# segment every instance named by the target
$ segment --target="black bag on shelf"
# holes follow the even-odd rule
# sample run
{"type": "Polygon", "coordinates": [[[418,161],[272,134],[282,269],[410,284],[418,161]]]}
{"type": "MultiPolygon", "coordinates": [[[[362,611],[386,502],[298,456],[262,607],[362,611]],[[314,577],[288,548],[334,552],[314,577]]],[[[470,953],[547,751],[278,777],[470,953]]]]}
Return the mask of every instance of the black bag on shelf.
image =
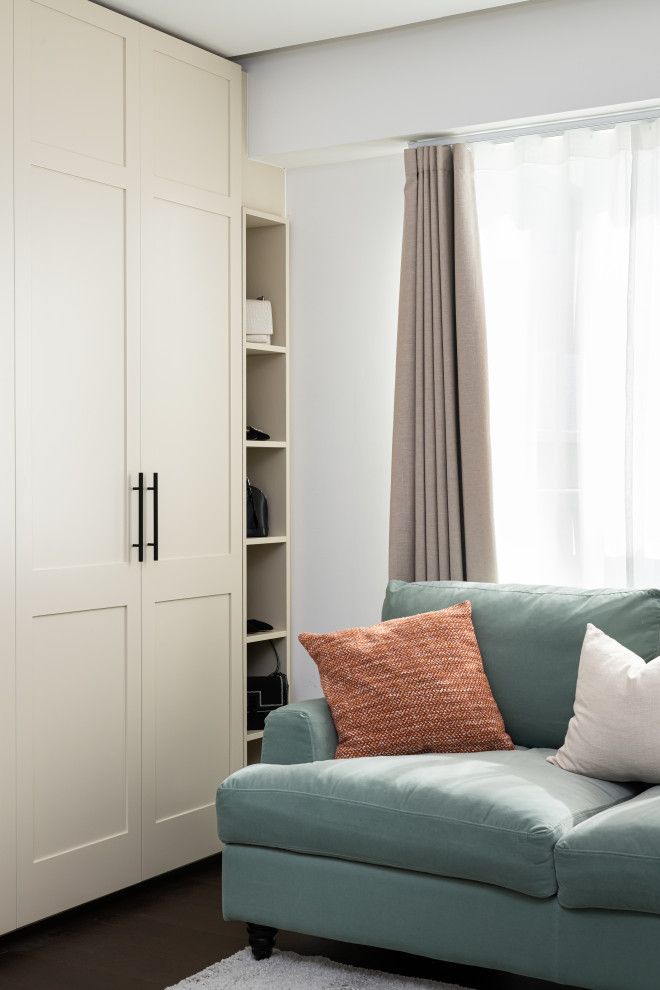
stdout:
{"type": "Polygon", "coordinates": [[[271,674],[263,676],[247,676],[247,727],[248,731],[262,730],[267,716],[270,712],[288,703],[288,681],[286,675],[281,671],[279,656],[272,641],[270,644],[277,658],[276,669],[271,674]]]}
{"type": "Polygon", "coordinates": [[[247,478],[246,497],[246,538],[268,537],[268,508],[266,496],[261,490],[251,485],[247,478]]]}

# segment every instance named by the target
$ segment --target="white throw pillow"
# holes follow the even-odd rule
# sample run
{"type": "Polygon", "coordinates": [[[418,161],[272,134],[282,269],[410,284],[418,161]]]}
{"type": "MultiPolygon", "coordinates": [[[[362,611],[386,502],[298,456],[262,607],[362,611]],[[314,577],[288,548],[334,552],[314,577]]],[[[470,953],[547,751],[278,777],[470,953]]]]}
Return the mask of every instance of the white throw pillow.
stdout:
{"type": "Polygon", "coordinates": [[[588,623],[580,658],[573,716],[569,723],[564,743],[555,756],[547,757],[548,761],[567,771],[606,780],[637,780],[649,783],[660,783],[660,656],[648,663],[594,626],[588,623]]]}

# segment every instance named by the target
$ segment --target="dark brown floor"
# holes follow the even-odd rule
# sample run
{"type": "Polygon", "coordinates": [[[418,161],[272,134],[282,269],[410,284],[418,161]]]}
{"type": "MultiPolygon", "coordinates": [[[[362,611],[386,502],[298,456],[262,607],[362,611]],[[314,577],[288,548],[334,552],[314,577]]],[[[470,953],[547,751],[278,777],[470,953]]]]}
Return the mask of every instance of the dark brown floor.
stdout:
{"type": "MultiPolygon", "coordinates": [[[[223,921],[220,910],[221,864],[219,855],[0,938],[0,990],[162,990],[246,946],[245,925],[223,921]]],[[[556,985],[484,970],[441,963],[405,954],[283,932],[277,936],[277,947],[308,955],[323,955],[348,964],[443,981],[478,990],[558,990],[556,985]]]]}

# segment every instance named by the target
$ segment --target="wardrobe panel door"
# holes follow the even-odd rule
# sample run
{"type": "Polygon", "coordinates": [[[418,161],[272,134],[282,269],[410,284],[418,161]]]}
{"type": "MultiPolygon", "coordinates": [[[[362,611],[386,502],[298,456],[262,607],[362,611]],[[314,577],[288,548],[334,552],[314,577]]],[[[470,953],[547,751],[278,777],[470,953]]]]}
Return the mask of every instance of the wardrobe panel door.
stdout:
{"type": "MultiPolygon", "coordinates": [[[[240,69],[221,59],[144,27],[142,57],[143,136],[142,183],[142,449],[147,481],[158,472],[158,561],[149,548],[143,571],[143,867],[146,877],[218,851],[214,805],[216,785],[242,761],[243,718],[241,696],[242,559],[241,540],[242,497],[241,411],[240,152],[240,69]]],[[[153,542],[152,498],[148,498],[147,540],[153,542]]]]}
{"type": "Polygon", "coordinates": [[[15,787],[15,650],[14,627],[15,616],[14,469],[14,383],[13,326],[14,322],[13,197],[13,136],[12,132],[13,46],[13,16],[11,0],[0,0],[0,463],[2,467],[0,474],[0,793],[2,797],[0,804],[0,934],[16,928],[15,787]]]}
{"type": "Polygon", "coordinates": [[[127,432],[125,382],[126,347],[124,321],[126,293],[125,266],[125,189],[41,167],[31,168],[30,269],[32,282],[40,291],[31,293],[31,374],[29,383],[31,395],[33,565],[37,570],[123,563],[127,558],[128,514],[125,437],[127,432]]]}
{"type": "Polygon", "coordinates": [[[218,654],[218,648],[225,650],[230,639],[231,599],[227,594],[157,603],[155,610],[156,651],[158,658],[156,673],[156,789],[156,822],[172,820],[194,808],[206,808],[210,794],[229,772],[225,724],[217,715],[229,693],[229,656],[218,654]]]}
{"type": "Polygon", "coordinates": [[[17,1],[15,7],[16,49],[15,103],[16,261],[17,595],[18,882],[18,924],[24,924],[139,880],[140,874],[140,567],[130,544],[136,541],[136,497],[131,490],[139,469],[139,308],[138,25],[83,0],[17,1]]]}
{"type": "Polygon", "coordinates": [[[125,165],[125,40],[121,33],[114,33],[110,26],[93,24],[81,18],[81,13],[88,16],[81,6],[68,4],[61,10],[36,2],[29,6],[33,106],[31,128],[31,139],[49,146],[78,153],[86,157],[121,165],[125,165]]]}
{"type": "Polygon", "coordinates": [[[210,555],[227,556],[231,551],[231,509],[229,481],[230,413],[229,290],[227,276],[230,253],[230,219],[215,212],[155,199],[152,213],[153,247],[148,266],[161,287],[151,295],[150,326],[159,330],[148,351],[149,361],[145,364],[146,400],[151,402],[152,426],[149,461],[159,472],[160,537],[160,562],[210,555]]]}
{"type": "Polygon", "coordinates": [[[40,616],[33,619],[33,691],[34,855],[37,863],[126,833],[128,813],[126,802],[127,740],[127,607],[117,607],[40,616]]]}
{"type": "Polygon", "coordinates": [[[154,175],[193,187],[226,196],[230,196],[230,102],[232,81],[217,70],[218,62],[209,67],[203,55],[201,64],[193,64],[165,52],[153,49],[153,93],[154,175]],[[214,117],[211,125],[210,111],[214,117]]]}

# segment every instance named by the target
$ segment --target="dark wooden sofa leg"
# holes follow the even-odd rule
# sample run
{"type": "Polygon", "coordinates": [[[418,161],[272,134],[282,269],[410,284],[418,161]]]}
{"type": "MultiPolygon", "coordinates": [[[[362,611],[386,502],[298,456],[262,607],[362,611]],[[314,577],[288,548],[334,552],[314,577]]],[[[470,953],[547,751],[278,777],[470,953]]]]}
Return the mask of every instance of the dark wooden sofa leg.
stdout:
{"type": "Polygon", "coordinates": [[[262,960],[270,957],[273,949],[277,932],[276,928],[251,923],[247,923],[247,927],[249,943],[253,956],[256,960],[262,960]]]}

